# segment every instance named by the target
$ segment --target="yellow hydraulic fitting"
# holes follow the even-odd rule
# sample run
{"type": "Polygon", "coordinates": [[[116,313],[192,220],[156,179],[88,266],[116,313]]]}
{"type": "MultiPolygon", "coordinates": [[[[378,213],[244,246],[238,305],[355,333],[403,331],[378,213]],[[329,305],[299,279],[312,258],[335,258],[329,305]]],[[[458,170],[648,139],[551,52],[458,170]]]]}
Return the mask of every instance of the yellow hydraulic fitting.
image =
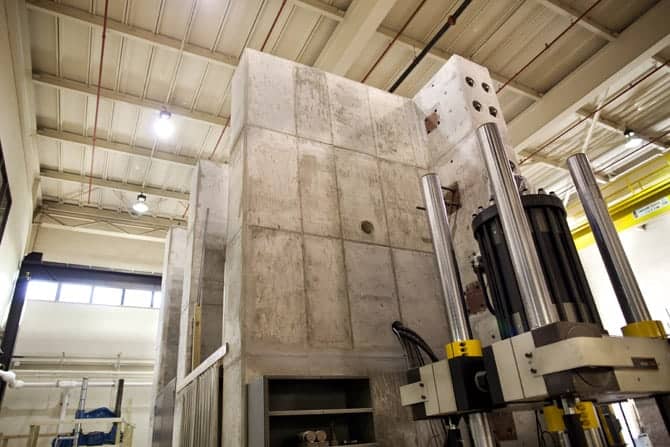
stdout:
{"type": "Polygon", "coordinates": [[[468,340],[463,340],[452,342],[446,345],[446,350],[447,358],[450,359],[458,357],[483,357],[481,341],[476,339],[470,339],[468,340]]]}
{"type": "Polygon", "coordinates": [[[548,405],[543,408],[543,412],[546,426],[548,431],[551,433],[558,433],[566,431],[566,427],[563,418],[563,410],[554,405],[548,405]]]}
{"type": "Polygon", "coordinates": [[[598,416],[593,403],[586,401],[580,401],[576,406],[576,410],[580,417],[583,429],[595,429],[599,428],[598,416]]]}
{"type": "Polygon", "coordinates": [[[623,327],[622,330],[624,336],[652,338],[666,338],[665,330],[661,321],[653,320],[648,320],[631,323],[623,327]]]}

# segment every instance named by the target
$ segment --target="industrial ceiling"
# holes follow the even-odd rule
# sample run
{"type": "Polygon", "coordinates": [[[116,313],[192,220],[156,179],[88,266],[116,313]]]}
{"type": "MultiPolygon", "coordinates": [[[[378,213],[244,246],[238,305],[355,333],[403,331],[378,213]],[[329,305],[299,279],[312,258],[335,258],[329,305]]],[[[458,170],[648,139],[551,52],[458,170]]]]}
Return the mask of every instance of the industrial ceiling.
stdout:
{"type": "MultiPolygon", "coordinates": [[[[105,0],[15,0],[26,16],[24,28],[15,28],[29,50],[24,66],[33,103],[23,103],[35,117],[32,144],[39,154],[41,221],[64,226],[86,226],[100,230],[161,237],[168,225],[186,219],[192,168],[198,159],[227,161],[231,78],[243,49],[253,48],[330,71],[387,90],[458,6],[462,0],[110,0],[103,61],[100,69],[105,0]],[[168,139],[157,138],[153,126],[161,110],[171,112],[175,130],[168,139]],[[130,215],[130,208],[139,192],[147,194],[150,212],[139,219],[130,215]],[[92,152],[99,75],[101,84],[95,148],[92,152]]],[[[412,97],[452,54],[459,54],[487,67],[496,81],[512,141],[520,155],[523,170],[534,184],[555,191],[567,200],[571,197],[569,177],[563,166],[566,156],[582,149],[587,134],[592,133],[586,149],[603,184],[625,183],[628,193],[645,185],[636,173],[639,167],[660,160],[666,169],[670,122],[670,54],[669,1],[571,0],[473,0],[465,12],[395,93],[412,97]],[[634,143],[623,135],[626,128],[636,133],[634,143]],[[658,25],[658,13],[666,13],[664,26],[658,25]]]]}

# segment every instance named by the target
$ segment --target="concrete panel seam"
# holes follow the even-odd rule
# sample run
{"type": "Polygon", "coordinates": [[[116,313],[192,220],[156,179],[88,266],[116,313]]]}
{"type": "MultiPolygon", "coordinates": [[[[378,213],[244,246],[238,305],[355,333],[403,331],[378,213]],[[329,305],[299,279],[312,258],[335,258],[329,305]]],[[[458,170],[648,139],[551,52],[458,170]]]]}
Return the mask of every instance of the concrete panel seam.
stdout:
{"type": "MultiPolygon", "coordinates": [[[[395,290],[396,296],[396,302],[398,310],[398,315],[401,322],[403,319],[402,311],[400,303],[400,298],[398,284],[394,259],[393,254],[393,250],[391,246],[391,242],[390,229],[388,221],[387,212],[387,202],[385,197],[384,188],[384,183],[382,179],[382,173],[380,164],[381,162],[379,158],[377,158],[376,163],[380,178],[379,186],[380,188],[382,198],[382,202],[384,205],[384,217],[386,224],[387,231],[390,251],[391,263],[391,270],[393,275],[394,283],[393,285],[395,290]]],[[[369,94],[368,97],[369,100],[369,94]]]]}

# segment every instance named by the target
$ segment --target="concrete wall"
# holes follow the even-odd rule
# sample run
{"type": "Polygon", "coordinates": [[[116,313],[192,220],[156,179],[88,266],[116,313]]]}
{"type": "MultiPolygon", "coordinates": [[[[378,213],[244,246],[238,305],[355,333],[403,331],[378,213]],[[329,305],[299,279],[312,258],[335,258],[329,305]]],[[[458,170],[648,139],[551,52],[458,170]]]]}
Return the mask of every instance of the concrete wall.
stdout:
{"type": "Polygon", "coordinates": [[[120,236],[92,234],[72,231],[65,229],[50,228],[40,227],[36,232],[32,251],[42,252],[45,261],[66,263],[151,273],[161,273],[164,247],[164,242],[130,239],[120,236]]]}
{"type": "Polygon", "coordinates": [[[178,366],[178,377],[184,377],[191,371],[193,350],[193,320],[198,304],[201,309],[201,320],[200,324],[201,340],[198,353],[201,362],[222,345],[223,323],[223,293],[224,265],[226,257],[226,238],[229,171],[228,166],[209,161],[200,161],[193,174],[190,198],[188,229],[184,253],[184,267],[183,294],[181,302],[181,312],[178,366]]]}
{"type": "Polygon", "coordinates": [[[227,259],[224,292],[224,340],[230,344],[230,353],[224,360],[224,447],[244,445],[245,384],[261,375],[370,375],[372,379],[377,435],[380,445],[408,446],[423,445],[407,412],[399,406],[398,385],[403,379],[405,367],[400,348],[389,327],[397,318],[418,329],[441,355],[447,335],[444,305],[438,289],[425,217],[416,207],[422,203],[418,181],[427,166],[425,146],[420,138],[416,110],[411,101],[327,73],[246,49],[233,81],[233,144],[230,159],[230,194],[227,259]],[[362,230],[363,221],[374,227],[370,234],[362,230]]]}
{"type": "Polygon", "coordinates": [[[0,325],[4,325],[16,278],[29,235],[33,206],[32,188],[33,184],[33,176],[27,166],[24,136],[22,134],[21,112],[17,96],[17,84],[13,70],[16,54],[11,54],[15,50],[10,41],[9,22],[14,20],[13,16],[8,17],[7,8],[0,6],[0,97],[4,99],[0,112],[0,143],[5,162],[13,202],[4,234],[0,242],[0,325]]]}

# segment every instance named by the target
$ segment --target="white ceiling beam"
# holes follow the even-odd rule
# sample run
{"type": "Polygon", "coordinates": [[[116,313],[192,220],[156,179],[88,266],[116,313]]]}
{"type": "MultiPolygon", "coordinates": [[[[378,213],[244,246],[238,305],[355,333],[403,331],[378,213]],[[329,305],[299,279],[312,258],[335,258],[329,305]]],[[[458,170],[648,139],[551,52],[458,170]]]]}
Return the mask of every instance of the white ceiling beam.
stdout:
{"type": "MultiPolygon", "coordinates": [[[[539,163],[561,171],[566,173],[570,172],[569,171],[566,165],[566,161],[549,157],[539,154],[533,154],[532,151],[521,151],[520,156],[524,158],[528,158],[531,160],[527,164],[539,163]]],[[[604,184],[609,182],[609,178],[605,175],[594,173],[597,181],[604,184]]]]}
{"type": "MultiPolygon", "coordinates": [[[[188,167],[192,167],[196,165],[198,159],[183,156],[171,153],[156,151],[152,153],[152,149],[136,146],[132,146],[120,143],[109,141],[105,139],[98,138],[96,142],[96,148],[112,152],[130,155],[141,158],[158,160],[188,167]]],[[[41,128],[37,130],[37,135],[44,138],[62,142],[92,146],[94,138],[69,132],[46,128],[41,128]]]]}
{"type": "MultiPolygon", "coordinates": [[[[340,22],[344,20],[345,12],[320,0],[293,0],[294,5],[317,13],[336,21],[340,22]]],[[[514,81],[508,84],[506,88],[517,93],[533,100],[539,100],[542,95],[538,92],[531,88],[518,82],[514,81]]],[[[402,33],[396,41],[396,43],[414,52],[425,47],[428,44],[412,38],[402,33]]],[[[452,54],[434,47],[429,52],[427,56],[442,63],[446,62],[452,54]]],[[[375,32],[384,36],[389,39],[396,38],[397,31],[384,26],[380,26],[375,32]]],[[[489,70],[491,75],[492,79],[501,84],[507,82],[508,78],[497,73],[489,70]]]]}
{"type": "Polygon", "coordinates": [[[179,218],[174,218],[156,217],[147,215],[137,216],[130,215],[129,213],[89,206],[80,206],[58,202],[46,199],[41,206],[37,208],[36,213],[43,213],[58,217],[62,217],[70,219],[85,220],[99,222],[103,221],[110,222],[119,225],[150,229],[159,229],[166,230],[173,226],[184,224],[185,219],[179,218]]]}
{"type": "MultiPolygon", "coordinates": [[[[51,15],[73,20],[99,28],[103,27],[103,16],[92,14],[84,10],[48,0],[26,0],[27,8],[51,15]]],[[[145,42],[149,44],[176,51],[182,50],[180,39],[159,34],[119,22],[109,18],[106,25],[109,31],[126,37],[145,42]]],[[[237,57],[217,52],[186,42],[183,47],[183,53],[234,69],[238,63],[237,57]]]]}
{"type": "Polygon", "coordinates": [[[602,92],[605,88],[643,63],[670,44],[670,29],[667,25],[667,19],[670,15],[670,0],[662,0],[620,34],[616,40],[608,44],[544,95],[541,100],[532,105],[513,120],[509,125],[510,142],[519,150],[546,140],[553,134],[562,123],[602,92]]]}
{"type": "MultiPolygon", "coordinates": [[[[628,129],[633,131],[636,137],[640,138],[646,142],[652,142],[649,145],[664,152],[670,149],[670,145],[667,144],[660,140],[652,141],[655,137],[645,132],[633,127],[627,126],[621,123],[617,122],[601,112],[597,121],[596,120],[596,125],[603,128],[618,134],[623,135],[624,131],[628,129]]],[[[576,114],[583,118],[588,117],[587,120],[593,120],[593,113],[585,109],[580,109],[576,114]]]]}
{"type": "MultiPolygon", "coordinates": [[[[204,122],[222,127],[226,125],[228,118],[224,116],[219,116],[197,111],[192,111],[186,108],[171,104],[165,105],[161,102],[124,93],[117,92],[106,88],[101,88],[101,97],[113,101],[122,102],[151,110],[160,111],[164,106],[174,115],[180,116],[187,119],[204,122]]],[[[40,84],[45,85],[63,90],[71,91],[96,97],[97,89],[94,84],[88,85],[84,83],[67,79],[44,73],[33,73],[33,82],[40,84]]]]}
{"type": "Polygon", "coordinates": [[[376,31],[395,4],[396,0],[353,0],[341,21],[321,52],[314,66],[318,68],[341,76],[345,75],[369,43],[376,31]]]}
{"type": "Polygon", "coordinates": [[[320,0],[292,0],[293,5],[299,7],[303,9],[309,10],[335,21],[340,22],[344,19],[345,12],[341,10],[336,7],[326,3],[320,0]]]}
{"type": "MultiPolygon", "coordinates": [[[[616,40],[617,34],[591,19],[587,17],[583,17],[576,25],[610,42],[616,40]]],[[[541,4],[552,11],[556,13],[572,20],[576,20],[581,16],[583,12],[580,12],[558,0],[534,0],[538,3],[541,4]]]]}
{"type": "MultiPolygon", "coordinates": [[[[610,42],[615,41],[619,34],[611,30],[586,16],[577,22],[577,26],[578,26],[610,42]]],[[[558,0],[534,0],[551,10],[572,20],[576,20],[583,14],[558,0]]],[[[665,61],[657,56],[653,56],[653,60],[657,63],[663,64],[665,61]]],[[[670,71],[670,67],[665,68],[670,71]]]]}
{"type": "MultiPolygon", "coordinates": [[[[146,195],[178,200],[185,201],[189,201],[189,194],[175,191],[165,190],[158,188],[139,185],[103,179],[98,177],[93,177],[91,182],[93,186],[112,190],[123,191],[134,193],[144,192],[146,195]]],[[[56,170],[42,168],[40,173],[41,177],[60,181],[84,184],[89,184],[89,177],[73,173],[60,172],[56,170]]]]}

